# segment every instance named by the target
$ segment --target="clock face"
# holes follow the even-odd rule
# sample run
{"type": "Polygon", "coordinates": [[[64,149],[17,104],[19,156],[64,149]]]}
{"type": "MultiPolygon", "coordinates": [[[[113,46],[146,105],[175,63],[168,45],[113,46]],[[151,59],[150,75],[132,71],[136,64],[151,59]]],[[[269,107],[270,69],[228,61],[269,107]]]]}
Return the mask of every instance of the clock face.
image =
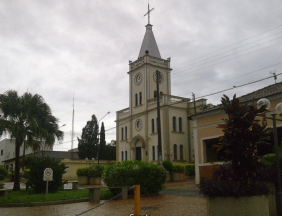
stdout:
{"type": "Polygon", "coordinates": [[[135,81],[136,85],[139,85],[140,84],[142,80],[142,76],[141,73],[137,73],[135,77],[135,81]]]}
{"type": "Polygon", "coordinates": [[[141,120],[137,120],[136,123],[136,129],[139,130],[142,128],[142,124],[141,120]]]}
{"type": "MultiPolygon", "coordinates": [[[[161,72],[159,72],[158,75],[158,81],[160,84],[163,80],[163,76],[161,72]]],[[[154,75],[154,81],[157,82],[157,72],[155,72],[154,75]]]]}

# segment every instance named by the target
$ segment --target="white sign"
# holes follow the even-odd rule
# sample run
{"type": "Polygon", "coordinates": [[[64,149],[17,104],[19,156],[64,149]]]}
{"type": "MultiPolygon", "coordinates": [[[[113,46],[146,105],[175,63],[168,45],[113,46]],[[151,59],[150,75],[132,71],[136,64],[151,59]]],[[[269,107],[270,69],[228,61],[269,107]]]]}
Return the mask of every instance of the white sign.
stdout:
{"type": "Polygon", "coordinates": [[[53,181],[53,170],[50,168],[46,168],[44,171],[44,173],[43,180],[46,181],[53,181]]]}

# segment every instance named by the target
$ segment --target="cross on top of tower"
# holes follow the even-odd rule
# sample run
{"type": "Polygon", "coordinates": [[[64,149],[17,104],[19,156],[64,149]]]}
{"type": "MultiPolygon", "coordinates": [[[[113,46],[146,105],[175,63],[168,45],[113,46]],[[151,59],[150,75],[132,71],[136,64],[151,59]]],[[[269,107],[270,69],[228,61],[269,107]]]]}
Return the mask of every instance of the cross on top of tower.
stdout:
{"type": "Polygon", "coordinates": [[[154,9],[153,7],[150,11],[149,5],[148,3],[148,11],[144,16],[148,15],[148,24],[150,24],[150,12],[154,9]]]}

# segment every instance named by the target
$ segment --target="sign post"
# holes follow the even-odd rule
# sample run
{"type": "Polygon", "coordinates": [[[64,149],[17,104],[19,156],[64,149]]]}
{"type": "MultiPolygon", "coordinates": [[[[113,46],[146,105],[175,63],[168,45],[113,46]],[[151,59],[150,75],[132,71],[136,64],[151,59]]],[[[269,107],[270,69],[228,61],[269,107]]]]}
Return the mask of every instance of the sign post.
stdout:
{"type": "Polygon", "coordinates": [[[51,168],[47,168],[44,170],[43,181],[47,181],[46,186],[46,195],[48,195],[48,183],[49,181],[53,181],[53,170],[51,168]]]}

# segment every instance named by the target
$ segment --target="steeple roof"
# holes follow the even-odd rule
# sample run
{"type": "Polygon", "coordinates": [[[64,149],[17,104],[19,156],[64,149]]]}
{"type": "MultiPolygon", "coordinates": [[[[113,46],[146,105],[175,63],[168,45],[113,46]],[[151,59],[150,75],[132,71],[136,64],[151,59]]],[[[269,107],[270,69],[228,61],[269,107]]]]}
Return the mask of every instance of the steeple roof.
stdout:
{"type": "Polygon", "coordinates": [[[161,58],[161,57],[156,41],[152,30],[152,26],[151,24],[147,24],[146,27],[146,31],[141,47],[138,58],[143,57],[145,55],[145,51],[147,50],[149,51],[149,55],[154,57],[161,58]]]}

